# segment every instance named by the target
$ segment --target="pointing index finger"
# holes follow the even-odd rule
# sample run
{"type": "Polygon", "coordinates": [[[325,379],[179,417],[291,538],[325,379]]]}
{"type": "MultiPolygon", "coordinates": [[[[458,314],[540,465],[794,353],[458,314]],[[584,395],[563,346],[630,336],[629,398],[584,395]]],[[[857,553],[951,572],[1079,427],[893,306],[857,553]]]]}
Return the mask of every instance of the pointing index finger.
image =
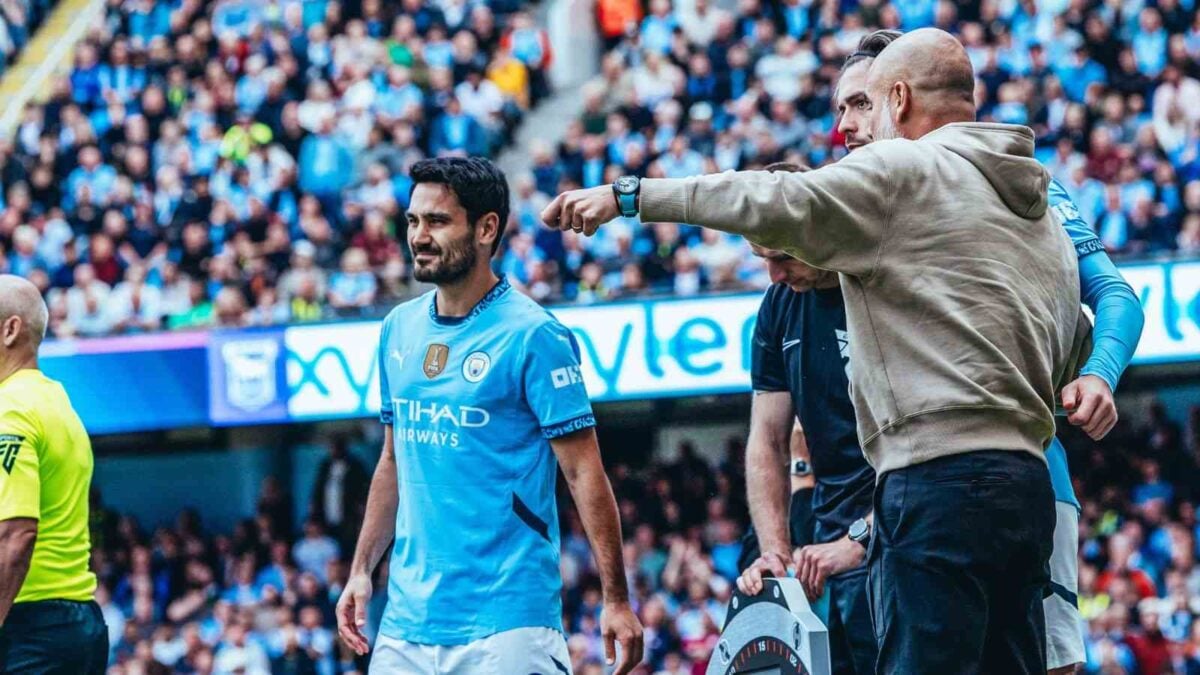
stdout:
{"type": "Polygon", "coordinates": [[[558,216],[561,209],[563,197],[565,193],[555,197],[543,210],[541,214],[541,219],[546,226],[553,228],[558,227],[558,216]]]}

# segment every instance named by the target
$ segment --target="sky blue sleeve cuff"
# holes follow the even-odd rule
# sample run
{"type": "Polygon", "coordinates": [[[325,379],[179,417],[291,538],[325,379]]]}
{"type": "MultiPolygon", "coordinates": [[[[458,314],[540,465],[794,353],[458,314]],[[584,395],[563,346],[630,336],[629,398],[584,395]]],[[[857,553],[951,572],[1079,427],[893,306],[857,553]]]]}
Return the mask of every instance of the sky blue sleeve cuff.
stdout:
{"type": "Polygon", "coordinates": [[[1144,315],[1138,298],[1107,255],[1101,251],[1080,258],[1079,263],[1082,301],[1092,310],[1095,317],[1092,354],[1081,370],[1081,375],[1095,375],[1104,380],[1114,392],[1121,376],[1133,358],[1144,325],[1144,315]]]}

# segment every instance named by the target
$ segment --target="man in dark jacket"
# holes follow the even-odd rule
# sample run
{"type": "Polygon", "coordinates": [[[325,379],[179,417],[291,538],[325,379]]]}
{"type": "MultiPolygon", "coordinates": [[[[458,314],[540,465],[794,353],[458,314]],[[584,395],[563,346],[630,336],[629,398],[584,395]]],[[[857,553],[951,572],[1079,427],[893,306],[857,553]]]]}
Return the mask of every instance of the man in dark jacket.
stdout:
{"type": "Polygon", "coordinates": [[[325,523],[328,531],[337,539],[343,550],[353,550],[354,538],[361,520],[369,483],[369,477],[361,462],[349,453],[347,440],[338,437],[330,444],[328,457],[321,463],[314,489],[312,502],[314,515],[325,523]]]}

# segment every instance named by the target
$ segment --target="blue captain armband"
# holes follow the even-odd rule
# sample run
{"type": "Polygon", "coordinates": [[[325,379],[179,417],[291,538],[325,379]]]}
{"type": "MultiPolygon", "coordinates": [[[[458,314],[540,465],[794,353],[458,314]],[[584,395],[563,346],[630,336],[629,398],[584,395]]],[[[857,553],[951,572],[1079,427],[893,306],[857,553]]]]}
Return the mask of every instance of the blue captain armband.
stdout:
{"type": "Polygon", "coordinates": [[[585,414],[561,423],[542,428],[542,434],[545,439],[550,440],[562,437],[587,428],[596,427],[596,422],[593,414],[585,414]]]}
{"type": "Polygon", "coordinates": [[[1101,241],[1097,238],[1094,238],[1074,243],[1076,252],[1078,258],[1082,258],[1093,253],[1103,251],[1104,247],[1101,241]]]}

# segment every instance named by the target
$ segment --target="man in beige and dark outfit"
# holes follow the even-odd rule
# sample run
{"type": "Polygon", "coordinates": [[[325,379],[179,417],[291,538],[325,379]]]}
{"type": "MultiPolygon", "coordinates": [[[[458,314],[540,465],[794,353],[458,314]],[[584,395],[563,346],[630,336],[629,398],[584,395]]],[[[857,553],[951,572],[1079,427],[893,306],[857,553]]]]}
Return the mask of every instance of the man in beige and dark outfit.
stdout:
{"type": "Polygon", "coordinates": [[[1022,126],[974,123],[973,72],[963,47],[948,33],[926,28],[901,37],[879,54],[867,78],[874,142],[834,164],[806,173],[731,172],[679,180],[621,179],[613,186],[561,194],[542,214],[548,225],[590,233],[619,214],[639,214],[644,222],[686,222],[737,233],[762,246],[787,252],[810,265],[839,272],[847,310],[853,397],[861,446],[878,475],[869,566],[875,630],[880,646],[878,673],[1045,673],[1043,599],[1054,526],[1054,499],[1043,453],[1053,434],[1056,393],[1074,375],[1088,326],[1080,314],[1076,257],[1067,234],[1047,209],[1048,174],[1033,158],[1033,132],[1022,126]]]}

